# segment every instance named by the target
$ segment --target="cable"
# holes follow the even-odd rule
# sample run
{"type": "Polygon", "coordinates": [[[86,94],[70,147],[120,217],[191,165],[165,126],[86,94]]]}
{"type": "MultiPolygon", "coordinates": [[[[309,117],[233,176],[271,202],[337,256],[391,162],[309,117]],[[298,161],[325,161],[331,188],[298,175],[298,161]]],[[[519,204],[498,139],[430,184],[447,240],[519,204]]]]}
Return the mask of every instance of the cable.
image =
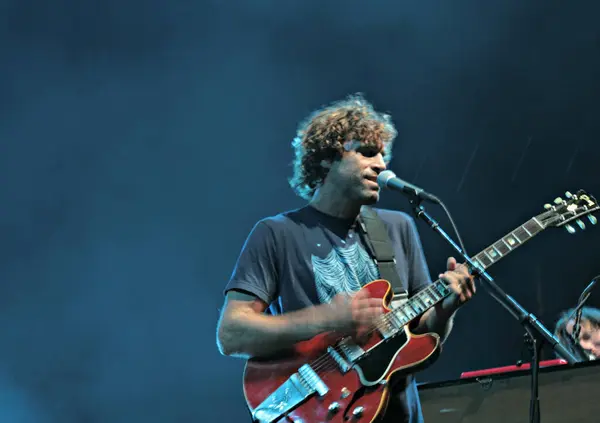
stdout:
{"type": "Polygon", "coordinates": [[[460,245],[460,247],[465,255],[469,256],[463,242],[456,225],[448,209],[444,203],[441,200],[437,199],[439,200],[439,204],[442,208],[447,216],[450,222],[457,237],[458,242],[460,245]]]}

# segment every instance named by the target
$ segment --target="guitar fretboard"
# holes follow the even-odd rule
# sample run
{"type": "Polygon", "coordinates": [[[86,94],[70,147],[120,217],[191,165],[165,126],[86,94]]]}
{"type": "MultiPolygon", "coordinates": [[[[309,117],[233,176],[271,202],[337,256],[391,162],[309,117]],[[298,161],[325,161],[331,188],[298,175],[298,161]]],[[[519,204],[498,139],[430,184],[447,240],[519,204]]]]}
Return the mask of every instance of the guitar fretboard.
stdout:
{"type": "MultiPolygon", "coordinates": [[[[473,263],[485,270],[492,265],[545,229],[545,227],[534,217],[482,251],[470,259],[474,262],[473,263]]],[[[436,280],[436,281],[420,291],[406,302],[398,307],[392,312],[387,314],[387,318],[392,320],[398,327],[402,327],[448,296],[452,292],[443,280],[436,280]]]]}

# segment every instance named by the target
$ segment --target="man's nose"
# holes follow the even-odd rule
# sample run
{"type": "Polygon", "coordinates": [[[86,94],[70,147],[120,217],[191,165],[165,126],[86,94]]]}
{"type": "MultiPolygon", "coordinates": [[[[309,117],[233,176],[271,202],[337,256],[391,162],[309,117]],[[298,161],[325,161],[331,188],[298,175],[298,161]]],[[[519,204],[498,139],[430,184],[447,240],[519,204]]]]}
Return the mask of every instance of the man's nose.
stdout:
{"type": "Polygon", "coordinates": [[[374,161],[372,165],[372,169],[378,174],[384,171],[387,167],[382,154],[380,153],[374,157],[374,161]]]}

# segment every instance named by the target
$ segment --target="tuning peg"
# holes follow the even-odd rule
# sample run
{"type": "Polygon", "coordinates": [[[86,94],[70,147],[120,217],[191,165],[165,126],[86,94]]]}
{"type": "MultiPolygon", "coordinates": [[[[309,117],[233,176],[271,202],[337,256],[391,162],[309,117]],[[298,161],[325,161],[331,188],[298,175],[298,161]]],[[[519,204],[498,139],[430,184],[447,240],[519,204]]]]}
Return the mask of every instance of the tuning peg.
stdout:
{"type": "Polygon", "coordinates": [[[571,234],[574,234],[576,231],[574,227],[572,225],[568,224],[565,226],[567,231],[571,234]]]}
{"type": "Polygon", "coordinates": [[[552,205],[547,203],[548,204],[544,204],[544,209],[549,210],[552,208],[552,205]]]}
{"type": "Polygon", "coordinates": [[[554,201],[554,203],[558,205],[559,204],[563,203],[564,201],[561,197],[557,197],[554,201]]]}
{"type": "Polygon", "coordinates": [[[585,223],[580,219],[577,219],[576,222],[581,229],[584,230],[586,229],[585,223]]]}
{"type": "Polygon", "coordinates": [[[592,225],[596,225],[597,224],[597,220],[595,216],[591,215],[587,215],[588,219],[592,225]]]}
{"type": "Polygon", "coordinates": [[[569,199],[573,197],[573,194],[571,192],[567,191],[565,193],[565,197],[569,199]]]}

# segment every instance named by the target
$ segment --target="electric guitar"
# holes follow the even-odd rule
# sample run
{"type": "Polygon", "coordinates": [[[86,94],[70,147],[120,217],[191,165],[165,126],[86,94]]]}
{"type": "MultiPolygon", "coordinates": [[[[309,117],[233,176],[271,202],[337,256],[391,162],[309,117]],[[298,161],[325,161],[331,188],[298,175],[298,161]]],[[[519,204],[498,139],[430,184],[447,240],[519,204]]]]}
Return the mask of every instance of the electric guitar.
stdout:
{"type": "MultiPolygon", "coordinates": [[[[443,280],[437,280],[394,309],[389,308],[393,294],[388,280],[376,280],[362,287],[373,297],[381,299],[383,312],[365,341],[358,343],[351,337],[329,332],[320,334],[309,340],[296,343],[290,351],[272,358],[248,360],[245,367],[243,385],[245,398],[254,422],[261,423],[323,423],[372,422],[385,413],[391,387],[398,376],[405,376],[428,367],[437,359],[441,350],[440,337],[434,333],[415,335],[410,332],[409,323],[449,295],[451,291],[443,280]]],[[[585,229],[584,216],[592,224],[598,223],[592,213],[599,209],[596,199],[582,191],[574,195],[567,192],[565,199],[557,198],[552,205],[546,204],[544,212],[532,218],[472,258],[473,264],[486,269],[547,228],[564,227],[571,233],[576,233],[576,228],[585,229]]]]}

